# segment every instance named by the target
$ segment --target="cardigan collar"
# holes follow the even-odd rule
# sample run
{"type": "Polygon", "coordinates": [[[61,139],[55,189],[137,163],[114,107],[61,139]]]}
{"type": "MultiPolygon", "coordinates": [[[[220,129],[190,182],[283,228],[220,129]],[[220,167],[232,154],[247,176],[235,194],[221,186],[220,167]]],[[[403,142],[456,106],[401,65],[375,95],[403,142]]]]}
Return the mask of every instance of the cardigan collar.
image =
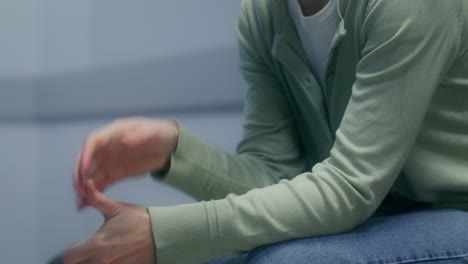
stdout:
{"type": "MultiPolygon", "coordinates": [[[[277,0],[274,12],[274,23],[275,33],[272,53],[274,58],[278,59],[281,62],[288,66],[293,60],[308,66],[307,57],[289,12],[287,2],[286,0],[277,0]],[[292,56],[295,58],[285,58],[292,56]]],[[[331,52],[336,48],[342,38],[346,33],[344,22],[344,18],[349,4],[349,0],[337,0],[337,6],[340,19],[335,35],[332,41],[331,52]]]]}

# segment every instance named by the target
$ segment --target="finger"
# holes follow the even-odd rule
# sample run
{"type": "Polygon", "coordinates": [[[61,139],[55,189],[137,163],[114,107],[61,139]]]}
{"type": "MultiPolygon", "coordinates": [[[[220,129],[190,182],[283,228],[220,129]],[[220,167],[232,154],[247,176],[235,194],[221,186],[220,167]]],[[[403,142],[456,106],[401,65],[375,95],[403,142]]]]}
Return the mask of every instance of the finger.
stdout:
{"type": "Polygon", "coordinates": [[[71,264],[88,263],[89,257],[91,253],[91,248],[89,240],[88,241],[84,241],[76,244],[72,246],[67,250],[65,252],[63,258],[64,263],[67,264],[71,264]]]}
{"type": "Polygon", "coordinates": [[[86,199],[87,203],[95,208],[102,213],[106,220],[110,218],[114,215],[118,208],[118,203],[108,198],[100,192],[97,189],[93,181],[89,180],[85,182],[85,187],[86,199]]]}
{"type": "Polygon", "coordinates": [[[81,153],[77,158],[75,162],[75,165],[73,175],[73,184],[76,196],[76,202],[77,210],[80,210],[87,206],[86,199],[85,201],[84,195],[83,182],[82,178],[79,173],[79,165],[81,153]]]}
{"type": "Polygon", "coordinates": [[[75,160],[73,171],[73,187],[75,192],[77,196],[80,196],[80,191],[81,187],[79,181],[79,168],[78,170],[79,164],[81,153],[75,160]]]}
{"type": "MultiPolygon", "coordinates": [[[[136,158],[133,158],[131,154],[115,153],[111,155],[106,155],[107,150],[106,153],[101,153],[96,156],[96,168],[90,172],[88,179],[92,179],[98,191],[102,192],[110,185],[124,177],[130,176],[127,165],[128,163],[139,162],[140,160],[136,158]]],[[[138,155],[137,153],[132,155],[138,155]]]]}
{"type": "Polygon", "coordinates": [[[100,170],[96,170],[90,177],[90,179],[92,179],[96,188],[99,192],[103,192],[110,183],[111,180],[106,170],[102,169],[98,169],[100,170]]]}
{"type": "Polygon", "coordinates": [[[84,183],[90,173],[96,154],[104,148],[108,143],[110,139],[110,134],[112,134],[112,130],[111,127],[105,127],[92,134],[86,139],[82,150],[79,167],[79,171],[80,175],[83,179],[84,183]]]}
{"type": "MultiPolygon", "coordinates": [[[[115,160],[114,155],[110,149],[109,150],[110,146],[108,146],[103,149],[95,153],[93,161],[90,168],[89,173],[84,179],[83,181],[92,180],[98,189],[101,193],[104,189],[100,189],[99,186],[104,182],[110,181],[108,175],[108,171],[113,169],[116,163],[115,160]]],[[[112,144],[109,140],[108,144],[112,144]]]]}
{"type": "Polygon", "coordinates": [[[79,204],[83,202],[83,183],[79,173],[79,165],[81,153],[80,153],[76,159],[73,171],[73,186],[77,199],[77,203],[79,204]]]}

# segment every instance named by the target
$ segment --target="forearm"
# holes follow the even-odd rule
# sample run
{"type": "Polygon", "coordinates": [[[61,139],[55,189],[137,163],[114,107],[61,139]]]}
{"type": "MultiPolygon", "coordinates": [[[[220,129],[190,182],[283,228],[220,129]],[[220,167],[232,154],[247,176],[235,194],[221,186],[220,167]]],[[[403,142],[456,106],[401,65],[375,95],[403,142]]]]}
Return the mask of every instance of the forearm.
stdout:
{"type": "Polygon", "coordinates": [[[379,188],[372,191],[360,193],[359,188],[366,189],[365,183],[358,187],[342,178],[335,181],[337,172],[329,170],[328,166],[321,166],[312,173],[305,173],[289,181],[285,180],[279,183],[265,188],[252,190],[241,196],[229,195],[226,199],[162,208],[150,208],[153,232],[158,248],[158,263],[198,263],[224,255],[241,254],[258,246],[296,238],[330,234],[342,232],[350,229],[370,215],[380,201],[370,198],[377,193],[386,193],[379,188]]]}
{"type": "Polygon", "coordinates": [[[218,199],[226,197],[229,193],[242,194],[254,188],[260,188],[274,184],[285,178],[291,178],[301,172],[304,168],[304,161],[292,153],[279,154],[275,157],[275,161],[281,158],[281,162],[274,162],[274,160],[266,157],[260,157],[256,154],[252,152],[249,153],[247,149],[241,150],[244,153],[232,154],[204,143],[189,132],[182,129],[177,151],[174,154],[171,160],[171,166],[165,176],[161,179],[171,185],[178,188],[199,200],[203,200],[218,199]]]}

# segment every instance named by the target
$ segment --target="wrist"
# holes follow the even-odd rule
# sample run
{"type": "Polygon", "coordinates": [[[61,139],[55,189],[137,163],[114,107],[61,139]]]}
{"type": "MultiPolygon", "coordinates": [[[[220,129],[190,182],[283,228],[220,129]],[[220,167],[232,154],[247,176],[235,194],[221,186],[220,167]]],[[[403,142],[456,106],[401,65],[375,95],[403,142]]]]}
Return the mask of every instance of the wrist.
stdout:
{"type": "Polygon", "coordinates": [[[163,166],[163,167],[156,171],[153,171],[151,174],[159,179],[163,179],[168,173],[171,167],[171,161],[172,159],[170,155],[169,157],[163,166]]]}
{"type": "Polygon", "coordinates": [[[169,133],[170,143],[166,159],[164,163],[160,168],[151,172],[152,176],[154,176],[159,179],[163,179],[168,173],[171,167],[171,165],[172,155],[176,152],[178,144],[180,131],[179,125],[177,121],[173,120],[166,120],[168,128],[167,131],[171,131],[169,133]]]}
{"type": "MultiPolygon", "coordinates": [[[[173,143],[174,141],[172,148],[171,154],[175,153],[176,152],[179,140],[180,132],[180,127],[177,121],[173,120],[168,120],[168,121],[170,125],[173,129],[173,143]]],[[[169,158],[169,164],[170,162],[170,156],[169,158]]]]}

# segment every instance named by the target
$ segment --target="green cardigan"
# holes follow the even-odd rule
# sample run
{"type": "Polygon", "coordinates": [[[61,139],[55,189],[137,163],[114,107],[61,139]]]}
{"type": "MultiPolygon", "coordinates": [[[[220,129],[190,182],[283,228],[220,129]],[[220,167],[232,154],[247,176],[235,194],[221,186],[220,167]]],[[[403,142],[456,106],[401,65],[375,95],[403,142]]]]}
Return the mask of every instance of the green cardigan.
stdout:
{"type": "Polygon", "coordinates": [[[440,207],[468,208],[468,2],[464,0],[338,0],[340,20],[331,48],[324,87],[320,87],[307,65],[307,59],[288,12],[286,0],[244,0],[237,31],[240,54],[240,68],[247,83],[244,132],[236,154],[231,154],[204,143],[182,128],[177,151],[172,156],[172,165],[164,181],[205,202],[177,206],[149,208],[159,264],[172,263],[198,263],[221,255],[240,254],[261,245],[295,238],[333,234],[347,231],[364,221],[378,208],[387,194],[440,207]]]}

